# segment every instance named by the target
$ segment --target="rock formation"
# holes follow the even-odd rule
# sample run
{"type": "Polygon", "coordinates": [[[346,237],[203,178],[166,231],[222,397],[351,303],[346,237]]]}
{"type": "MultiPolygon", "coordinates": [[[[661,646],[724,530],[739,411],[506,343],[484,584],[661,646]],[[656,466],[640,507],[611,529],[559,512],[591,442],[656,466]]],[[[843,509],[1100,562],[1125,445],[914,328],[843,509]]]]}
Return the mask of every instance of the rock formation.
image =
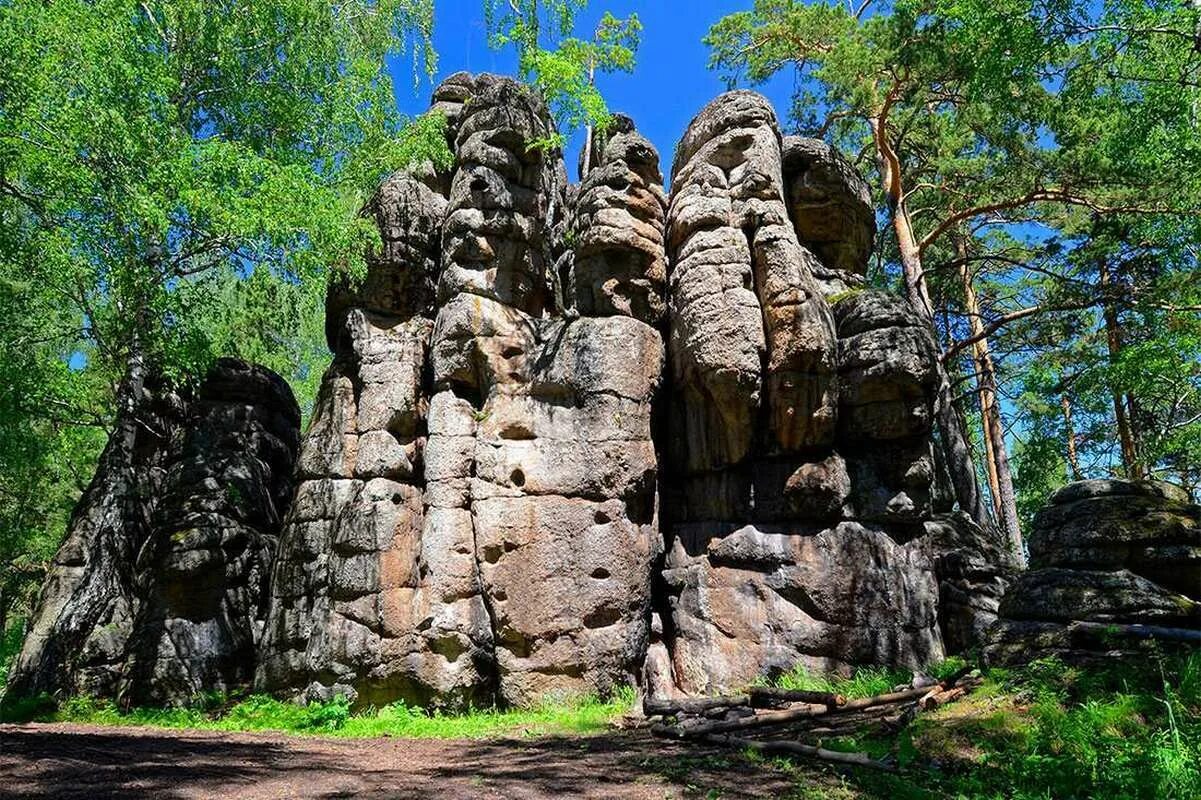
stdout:
{"type": "Polygon", "coordinates": [[[677,682],[688,692],[726,691],[800,663],[820,670],[865,663],[916,666],[940,659],[946,651],[939,623],[941,589],[947,592],[960,639],[991,622],[995,608],[958,597],[964,590],[975,597],[976,580],[1002,585],[1004,557],[963,516],[934,516],[951,509],[936,502],[932,434],[936,349],[929,330],[901,299],[861,288],[874,230],[865,186],[845,161],[823,143],[780,136],[773,109],[757,93],[733,92],[717,98],[693,120],[676,153],[667,234],[670,274],[671,427],[663,512],[670,549],[664,573],[669,599],[669,640],[677,682]],[[981,566],[978,576],[943,557],[948,543],[981,566]]]}
{"type": "MultiPolygon", "coordinates": [[[[664,346],[652,323],[661,314],[663,201],[654,149],[632,130],[613,135],[578,193],[580,214],[569,215],[566,174],[557,152],[530,146],[552,132],[545,108],[525,87],[504,78],[455,76],[449,82],[469,104],[451,111],[457,159],[444,198],[404,173],[387,181],[373,205],[386,245],[350,312],[301,457],[302,485],[283,537],[259,685],[313,697],[352,692],[359,703],[405,699],[426,704],[523,703],[547,694],[604,691],[634,680],[646,647],[652,565],[661,545],[655,520],[656,457],[650,429],[651,399],[658,385],[664,346]],[[377,286],[436,286],[436,304],[422,291],[379,297],[377,286]]],[[[450,92],[440,87],[436,107],[448,109],[450,92]]]]}
{"type": "Polygon", "coordinates": [[[9,690],[13,696],[89,694],[144,703],[182,704],[205,692],[246,685],[250,679],[266,613],[267,580],[281,515],[292,499],[291,479],[299,437],[300,413],[290,389],[280,376],[236,360],[221,359],[192,396],[171,392],[152,382],[144,389],[132,442],[122,437],[120,424],[101,457],[97,472],[74,513],[66,538],[51,565],[31,631],[10,675],[9,690]]]}
{"type": "Polygon", "coordinates": [[[1201,510],[1180,487],[1153,481],[1089,480],[1068,485],[1051,496],[1048,506],[1040,511],[1028,536],[1031,569],[1016,580],[1000,603],[1001,620],[990,630],[985,655],[990,661],[1002,663],[1054,655],[1068,661],[1085,661],[1138,648],[1135,641],[1098,635],[1095,627],[1073,623],[1099,623],[1104,626],[1133,624],[1201,629],[1201,510]]]}
{"type": "MultiPolygon", "coordinates": [[[[150,543],[109,560],[126,565],[141,606],[120,609],[123,697],[154,702],[245,682],[254,650],[256,689],[305,700],[348,694],[358,706],[394,702],[447,707],[532,703],[549,695],[601,693],[635,682],[656,693],[725,691],[802,664],[825,670],[865,664],[920,666],[973,643],[993,620],[1008,577],[1008,558],[994,536],[955,511],[932,450],[937,349],[927,325],[900,298],[864,287],[875,231],[868,189],[849,162],[821,141],[782,136],[771,105],[754,92],[725,93],[698,114],[678,145],[667,197],[656,150],[624,115],[593,137],[576,186],[569,185],[548,112],[531,90],[509,79],[460,73],[436,88],[432,108],[446,116],[454,163],[446,172],[421,164],[388,177],[365,210],[382,235],[364,280],[330,287],[326,334],[334,354],[297,459],[291,503],[285,503],[287,424],[268,414],[227,415],[200,396],[182,444],[161,457],[150,543]],[[177,592],[184,577],[204,590],[195,596],[177,592]]],[[[243,405],[278,410],[280,392],[264,390],[243,405]]]]}

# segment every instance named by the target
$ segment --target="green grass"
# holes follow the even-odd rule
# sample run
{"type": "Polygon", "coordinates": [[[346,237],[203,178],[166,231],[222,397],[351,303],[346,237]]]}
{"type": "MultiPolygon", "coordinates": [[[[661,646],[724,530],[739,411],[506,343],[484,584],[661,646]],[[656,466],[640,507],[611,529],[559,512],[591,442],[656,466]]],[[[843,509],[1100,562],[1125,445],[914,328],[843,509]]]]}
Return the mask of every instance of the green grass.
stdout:
{"type": "Polygon", "coordinates": [[[530,709],[501,710],[487,709],[456,715],[433,714],[397,703],[352,714],[347,699],[339,696],[328,702],[299,705],[256,694],[232,704],[213,697],[204,707],[182,708],[135,708],[124,712],[110,702],[86,698],[73,698],[56,707],[44,699],[11,704],[0,711],[0,719],[11,721],[69,722],[111,725],[149,726],[172,729],[231,731],[264,731],[359,738],[388,736],[410,738],[486,738],[515,735],[590,734],[608,730],[615,719],[630,710],[635,698],[632,690],[624,690],[608,701],[590,697],[546,703],[530,709]]]}
{"type": "MultiPolygon", "coordinates": [[[[1049,659],[1020,668],[986,670],[983,685],[961,700],[920,716],[897,737],[841,737],[820,742],[830,749],[859,750],[894,759],[903,769],[896,776],[858,770],[841,771],[804,759],[792,760],[731,752],[728,757],[793,776],[797,798],[960,798],[964,800],[1084,800],[1088,798],[1127,798],[1131,800],[1201,800],[1201,652],[1184,655],[1161,655],[1122,665],[1081,670],[1049,659]]],[[[606,702],[592,697],[546,704],[527,710],[479,710],[460,715],[431,713],[397,704],[353,714],[345,698],[302,706],[256,695],[236,701],[213,697],[201,707],[185,709],[134,709],[125,713],[109,703],[79,698],[54,707],[40,700],[0,708],[0,718],[225,731],[266,731],[343,737],[490,738],[507,736],[582,735],[603,732],[633,705],[632,690],[606,702]]],[[[823,676],[797,668],[773,681],[779,687],[836,692],[852,698],[881,694],[911,680],[909,673],[865,668],[849,676],[823,676]]],[[[929,670],[934,677],[944,677],[965,665],[954,658],[929,670]]],[[[658,768],[648,760],[648,770],[675,779],[670,759],[658,768]]]]}
{"type": "MultiPolygon", "coordinates": [[[[1088,798],[1128,798],[1132,800],[1198,800],[1201,796],[1201,654],[1161,656],[1136,663],[1089,669],[1071,668],[1053,660],[1037,661],[1024,668],[987,670],[984,684],[963,700],[918,717],[898,738],[842,737],[821,742],[830,749],[863,750],[877,757],[891,756],[903,767],[899,776],[857,771],[846,775],[848,797],[903,799],[917,798],[957,798],[977,800],[1081,800],[1088,798]]],[[[897,676],[868,671],[850,679],[812,680],[801,688],[871,693],[897,676]]],[[[796,761],[799,786],[817,768],[810,762],[796,761]]]]}
{"type": "MultiPolygon", "coordinates": [[[[813,673],[801,664],[780,676],[771,682],[773,686],[786,689],[828,692],[842,695],[850,699],[870,697],[890,692],[898,686],[909,684],[914,676],[910,671],[868,667],[856,669],[849,677],[836,674],[813,673]]],[[[931,676],[940,679],[950,675],[964,666],[965,662],[958,658],[951,658],[929,669],[931,676]]]]}

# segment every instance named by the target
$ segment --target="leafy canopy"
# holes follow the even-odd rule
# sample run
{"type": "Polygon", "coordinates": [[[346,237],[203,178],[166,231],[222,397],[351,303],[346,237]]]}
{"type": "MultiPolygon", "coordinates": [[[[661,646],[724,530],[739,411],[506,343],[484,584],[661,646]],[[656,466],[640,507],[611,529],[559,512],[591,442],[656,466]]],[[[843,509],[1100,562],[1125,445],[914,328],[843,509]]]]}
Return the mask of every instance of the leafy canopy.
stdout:
{"type": "MultiPolygon", "coordinates": [[[[642,26],[636,14],[620,20],[607,11],[601,18],[591,38],[586,40],[572,36],[579,15],[586,10],[588,0],[485,0],[485,14],[491,45],[498,49],[512,45],[517,52],[519,77],[530,82],[542,94],[565,134],[586,126],[604,130],[610,123],[610,113],[594,81],[595,72],[632,72],[642,26]]],[[[561,146],[564,138],[561,134],[553,141],[542,144],[561,146]]]]}

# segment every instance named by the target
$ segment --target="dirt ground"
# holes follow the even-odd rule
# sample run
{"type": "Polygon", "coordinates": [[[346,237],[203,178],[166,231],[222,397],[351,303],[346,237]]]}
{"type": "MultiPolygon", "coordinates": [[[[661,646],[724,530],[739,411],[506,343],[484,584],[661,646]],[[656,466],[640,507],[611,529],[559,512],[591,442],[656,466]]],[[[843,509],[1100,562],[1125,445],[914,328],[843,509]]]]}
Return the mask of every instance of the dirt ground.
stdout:
{"type": "Polygon", "coordinates": [[[796,786],[782,773],[756,766],[731,753],[660,741],[641,731],[591,737],[456,741],[387,739],[353,740],[261,734],[233,734],[55,724],[0,725],[0,798],[314,798],[463,798],[531,800],[579,798],[777,798],[792,795],[796,786]]]}

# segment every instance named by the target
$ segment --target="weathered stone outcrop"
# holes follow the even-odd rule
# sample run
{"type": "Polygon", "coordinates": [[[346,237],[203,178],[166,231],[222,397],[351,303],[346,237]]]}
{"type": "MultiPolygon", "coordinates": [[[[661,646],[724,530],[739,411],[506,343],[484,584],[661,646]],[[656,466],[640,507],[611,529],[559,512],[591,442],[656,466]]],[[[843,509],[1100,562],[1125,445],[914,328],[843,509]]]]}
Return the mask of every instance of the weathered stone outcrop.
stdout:
{"type": "Polygon", "coordinates": [[[134,587],[134,557],[150,534],[150,519],[161,490],[170,446],[184,416],[184,401],[158,381],[131,374],[122,385],[123,393],[130,394],[138,413],[123,408],[99,461],[94,475],[73,512],[64,539],[50,565],[25,642],[10,669],[7,692],[13,697],[47,694],[60,697],[75,694],[114,696],[123,667],[137,603],[134,587]]]}
{"type": "Polygon", "coordinates": [[[1201,509],[1191,503],[1188,494],[1174,485],[1151,481],[1092,480],[1073,483],[1056,492],[1037,517],[1028,537],[1031,569],[1010,586],[1000,605],[1000,619],[989,633],[985,656],[992,661],[1003,663],[1050,655],[1070,661],[1086,661],[1109,655],[1123,655],[1140,646],[1136,640],[1098,636],[1094,628],[1083,623],[1201,629],[1201,509]]]}
{"type": "Polygon", "coordinates": [[[676,151],[668,225],[671,393],[663,515],[670,547],[663,575],[668,595],[667,639],[679,685],[689,692],[726,691],[800,664],[824,670],[865,663],[916,666],[941,658],[946,650],[940,617],[955,648],[967,647],[993,619],[1005,576],[1005,560],[986,535],[959,517],[936,517],[950,508],[937,497],[932,439],[937,350],[927,326],[901,299],[861,288],[875,227],[865,184],[842,158],[823,143],[780,136],[774,113],[761,95],[734,91],[716,99],[694,119],[676,151]]]}
{"type": "MultiPolygon", "coordinates": [[[[359,707],[394,702],[446,707],[533,703],[548,695],[601,693],[635,682],[653,694],[728,691],[799,665],[830,670],[870,663],[919,667],[972,644],[995,619],[1010,569],[993,536],[951,509],[933,452],[938,350],[926,323],[900,299],[864,286],[875,231],[871,195],[851,165],[824,142],[783,136],[766,99],[745,90],[722,95],[700,112],[678,144],[668,198],[655,149],[622,114],[592,137],[571,187],[544,102],[516,80],[458,73],[435,89],[432,108],[445,116],[454,166],[414,165],[385,179],[363,212],[381,231],[364,279],[330,286],[326,334],[333,354],[293,471],[295,418],[278,383],[252,368],[228,365],[173,422],[140,469],[155,498],[112,551],[82,525],[48,594],[51,618],[79,575],[112,587],[82,591],[103,599],[64,641],[88,643],[88,669],[67,688],[102,684],[131,702],[166,702],[247,682],[253,654],[255,688],[300,700],[348,694],[359,707]]],[[[116,520],[117,492],[104,482],[80,513],[116,520]]]]}
{"type": "Polygon", "coordinates": [[[1093,480],[1071,484],[1053,495],[1048,506],[1040,512],[1028,536],[1031,570],[1052,567],[1110,569],[1126,568],[1172,590],[1194,596],[1201,595],[1201,525],[1197,508],[1183,489],[1163,482],[1133,482],[1113,480],[1093,480]]]}
{"type": "Polygon", "coordinates": [[[129,654],[120,681],[119,698],[127,704],[183,704],[211,690],[225,692],[250,686],[267,611],[270,574],[281,517],[293,498],[292,476],[299,442],[300,413],[287,382],[267,369],[224,358],[215,365],[197,391],[178,436],[183,441],[166,462],[161,498],[153,516],[152,532],[135,560],[136,594],[140,599],[129,642],[129,654]]]}
{"type": "Polygon", "coordinates": [[[154,379],[142,384],[134,425],[120,417],[93,479],[75,511],[65,539],[50,568],[29,637],[13,667],[8,689],[12,696],[87,694],[140,702],[181,703],[202,692],[245,686],[251,677],[266,608],[266,581],[280,516],[292,498],[291,477],[299,435],[300,415],[290,389],[278,375],[228,358],[216,364],[193,396],[166,390],[154,379]]]}
{"type": "MultiPolygon", "coordinates": [[[[372,263],[362,298],[344,303],[352,333],[342,338],[301,457],[303,482],[277,563],[272,616],[258,681],[263,688],[313,696],[347,692],[359,702],[524,703],[552,693],[604,692],[634,680],[647,645],[652,564],[661,547],[656,522],[656,456],[650,428],[651,400],[659,382],[664,345],[651,323],[663,312],[662,195],[655,150],[630,128],[607,139],[571,213],[563,164],[557,152],[533,146],[553,133],[546,110],[528,89],[508,79],[454,77],[454,99],[471,100],[454,116],[456,162],[446,197],[425,197],[426,186],[401,173],[388,181],[373,205],[378,220],[409,219],[383,240],[397,244],[372,263]],[[382,304],[373,286],[436,286],[437,303],[382,304]],[[377,385],[388,394],[364,398],[377,385]]],[[[444,86],[435,94],[440,107],[452,93],[444,86]]],[[[400,292],[411,303],[423,294],[400,292]]]]}
{"type": "Polygon", "coordinates": [[[875,239],[875,211],[867,184],[851,164],[835,149],[822,140],[786,135],[782,141],[783,167],[789,211],[799,240],[819,258],[820,265],[814,269],[815,276],[828,292],[845,290],[862,284],[875,239]]]}

